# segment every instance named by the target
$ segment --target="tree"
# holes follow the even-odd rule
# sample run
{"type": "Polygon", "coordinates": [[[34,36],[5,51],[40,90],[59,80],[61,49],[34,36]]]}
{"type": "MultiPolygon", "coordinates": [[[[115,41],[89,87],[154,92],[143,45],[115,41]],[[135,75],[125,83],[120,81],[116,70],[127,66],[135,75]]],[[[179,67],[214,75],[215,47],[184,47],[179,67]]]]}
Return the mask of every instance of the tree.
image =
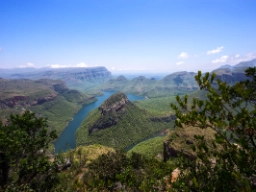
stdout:
{"type": "Polygon", "coordinates": [[[46,151],[53,140],[57,138],[56,132],[47,130],[47,120],[44,118],[38,117],[33,113],[26,111],[21,115],[10,115],[7,125],[3,125],[0,121],[0,189],[7,189],[12,186],[19,187],[16,189],[30,188],[39,191],[45,191],[52,188],[57,180],[56,174],[58,169],[57,162],[50,162],[48,157],[46,155],[46,151]]]}
{"type": "Polygon", "coordinates": [[[237,83],[233,85],[229,85],[217,79],[215,74],[206,73],[203,77],[200,71],[195,77],[201,90],[207,91],[207,100],[201,100],[193,97],[191,106],[189,104],[187,95],[183,98],[176,96],[178,106],[171,104],[171,107],[175,110],[177,119],[175,123],[177,127],[183,127],[188,125],[205,129],[208,127],[215,131],[215,139],[207,143],[203,135],[195,135],[197,143],[191,147],[196,151],[197,156],[197,160],[193,161],[189,161],[181,157],[178,165],[181,172],[178,182],[174,184],[174,188],[185,191],[249,191],[256,190],[256,67],[245,70],[248,80],[237,83]]]}

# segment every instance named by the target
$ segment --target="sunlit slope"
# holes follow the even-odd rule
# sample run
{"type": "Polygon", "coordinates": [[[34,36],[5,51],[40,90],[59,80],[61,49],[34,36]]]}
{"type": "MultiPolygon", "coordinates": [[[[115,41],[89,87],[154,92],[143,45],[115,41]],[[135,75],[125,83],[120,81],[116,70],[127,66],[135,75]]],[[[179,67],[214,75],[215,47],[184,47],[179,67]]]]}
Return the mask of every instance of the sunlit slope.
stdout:
{"type": "Polygon", "coordinates": [[[166,118],[157,117],[153,115],[147,111],[136,106],[135,104],[131,103],[123,93],[118,93],[113,95],[101,105],[101,107],[92,111],[83,122],[79,128],[76,133],[76,146],[84,145],[99,144],[119,149],[127,147],[130,145],[140,141],[155,134],[160,131],[171,127],[172,117],[166,118]]]}
{"type": "MultiPolygon", "coordinates": [[[[145,100],[137,101],[134,102],[137,106],[150,112],[155,115],[166,116],[170,115],[174,115],[174,111],[171,109],[170,104],[171,103],[177,104],[176,97],[177,96],[169,96],[165,97],[151,98],[145,100]]],[[[204,91],[198,90],[187,94],[189,97],[188,103],[191,103],[193,98],[204,99],[206,99],[206,94],[204,91]]],[[[180,97],[184,97],[184,95],[180,95],[180,97]]]]}
{"type": "Polygon", "coordinates": [[[58,134],[60,134],[76,112],[83,106],[81,105],[91,102],[95,100],[95,98],[92,98],[75,90],[68,89],[64,82],[59,80],[52,80],[46,79],[33,81],[33,80],[24,79],[14,80],[0,79],[0,90],[1,88],[0,97],[0,116],[3,121],[12,113],[21,113],[26,109],[30,110],[34,112],[38,115],[48,118],[48,122],[51,128],[56,129],[58,134]]]}

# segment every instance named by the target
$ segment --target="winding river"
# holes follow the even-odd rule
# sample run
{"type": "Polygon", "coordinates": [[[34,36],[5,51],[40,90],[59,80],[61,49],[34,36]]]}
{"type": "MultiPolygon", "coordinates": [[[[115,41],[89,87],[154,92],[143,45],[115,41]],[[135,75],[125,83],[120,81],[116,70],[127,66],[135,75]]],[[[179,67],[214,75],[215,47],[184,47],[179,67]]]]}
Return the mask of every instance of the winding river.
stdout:
{"type": "MultiPolygon", "coordinates": [[[[87,105],[84,105],[80,111],[74,115],[73,119],[68,125],[54,144],[55,148],[55,153],[58,153],[62,151],[66,151],[66,150],[75,148],[76,144],[75,143],[75,133],[78,128],[82,122],[86,117],[90,111],[98,107],[107,99],[113,94],[117,92],[104,92],[104,95],[100,96],[97,97],[98,100],[94,102],[87,105]]],[[[138,96],[130,94],[126,94],[129,100],[131,101],[140,100],[144,100],[145,98],[141,96],[138,96]]]]}

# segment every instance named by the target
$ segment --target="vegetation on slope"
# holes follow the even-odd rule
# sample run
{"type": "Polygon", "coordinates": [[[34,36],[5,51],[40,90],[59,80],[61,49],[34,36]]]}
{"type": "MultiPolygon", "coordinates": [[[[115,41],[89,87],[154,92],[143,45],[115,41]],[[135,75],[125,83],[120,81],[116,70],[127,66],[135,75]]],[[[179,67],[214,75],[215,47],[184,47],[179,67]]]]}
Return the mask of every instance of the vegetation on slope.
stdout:
{"type": "Polygon", "coordinates": [[[73,164],[70,168],[63,171],[59,174],[60,181],[59,185],[64,189],[63,191],[140,191],[144,192],[151,191],[166,191],[169,187],[171,173],[174,168],[170,162],[166,163],[134,153],[127,155],[123,151],[118,151],[98,145],[93,145],[91,146],[86,146],[80,147],[76,150],[72,150],[62,155],[64,158],[73,164]]]}
{"type": "MultiPolygon", "coordinates": [[[[148,111],[153,114],[157,116],[166,116],[175,114],[175,111],[170,107],[170,103],[177,104],[176,97],[177,96],[166,96],[168,97],[164,97],[150,98],[145,100],[135,101],[134,103],[139,107],[148,111]]],[[[204,100],[206,97],[206,92],[202,90],[198,90],[190,93],[188,93],[189,99],[190,97],[189,103],[192,103],[192,98],[199,98],[204,100]]],[[[186,95],[181,95],[181,97],[184,97],[186,95]]]]}
{"type": "MultiPolygon", "coordinates": [[[[135,105],[129,101],[121,110],[116,111],[111,109],[106,115],[102,115],[102,109],[106,104],[106,103],[110,104],[117,101],[116,94],[105,101],[100,108],[92,111],[83,122],[79,128],[76,133],[76,142],[77,146],[82,145],[88,145],[98,143],[102,145],[108,146],[119,149],[125,148],[129,146],[155,134],[158,132],[167,128],[171,128],[170,119],[167,120],[154,118],[152,114],[145,110],[139,108],[135,105]],[[109,128],[100,128],[104,125],[114,122],[109,128]],[[91,132],[90,131],[92,127],[101,129],[91,132]]],[[[119,106],[115,104],[115,102],[114,105],[119,106]]]]}
{"type": "Polygon", "coordinates": [[[0,79],[0,87],[1,91],[0,96],[0,116],[2,120],[7,119],[11,113],[20,113],[27,109],[32,111],[40,115],[40,116],[48,118],[49,123],[51,124],[51,128],[56,129],[58,135],[61,133],[69,121],[72,120],[72,116],[85,104],[95,101],[96,98],[90,97],[75,90],[71,90],[67,88],[64,82],[59,80],[53,80],[45,79],[33,81],[34,80],[22,79],[16,80],[0,79]]]}
{"type": "Polygon", "coordinates": [[[248,80],[239,82],[234,85],[230,86],[225,82],[219,80],[214,84],[215,75],[211,75],[207,72],[203,78],[200,72],[195,77],[201,89],[207,90],[207,100],[203,100],[194,98],[192,105],[188,106],[188,97],[181,98],[177,96],[178,106],[172,105],[177,117],[176,126],[182,128],[183,125],[196,127],[202,131],[209,128],[216,133],[214,138],[211,142],[207,142],[204,136],[194,135],[195,140],[193,149],[197,158],[196,161],[188,161],[185,159],[180,159],[179,166],[181,173],[179,180],[175,185],[176,189],[180,191],[256,191],[256,165],[255,161],[256,157],[256,104],[255,100],[256,94],[256,67],[245,70],[248,80]],[[217,147],[218,145],[222,148],[217,147]]]}
{"type": "Polygon", "coordinates": [[[136,153],[141,154],[146,157],[148,158],[152,158],[163,159],[163,143],[166,138],[163,136],[158,136],[153,138],[152,138],[145,141],[141,142],[133,147],[133,148],[128,151],[127,154],[130,155],[133,153],[136,153]]]}

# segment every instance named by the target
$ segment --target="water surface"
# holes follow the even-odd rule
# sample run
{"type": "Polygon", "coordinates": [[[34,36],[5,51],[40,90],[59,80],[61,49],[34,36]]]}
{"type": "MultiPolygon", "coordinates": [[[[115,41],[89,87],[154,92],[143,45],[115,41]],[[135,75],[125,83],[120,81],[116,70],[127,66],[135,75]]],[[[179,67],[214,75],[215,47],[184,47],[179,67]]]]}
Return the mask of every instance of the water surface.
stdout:
{"type": "MultiPolygon", "coordinates": [[[[100,96],[97,97],[98,100],[94,102],[87,105],[84,105],[80,111],[74,115],[73,119],[68,125],[54,144],[55,146],[55,153],[58,153],[62,151],[66,151],[67,149],[71,149],[75,148],[76,144],[75,143],[75,133],[78,128],[82,122],[86,117],[90,111],[98,107],[107,99],[116,92],[104,92],[104,95],[100,96]]],[[[146,98],[145,97],[133,95],[131,94],[126,94],[129,100],[132,101],[139,100],[143,100],[146,98]]]]}

